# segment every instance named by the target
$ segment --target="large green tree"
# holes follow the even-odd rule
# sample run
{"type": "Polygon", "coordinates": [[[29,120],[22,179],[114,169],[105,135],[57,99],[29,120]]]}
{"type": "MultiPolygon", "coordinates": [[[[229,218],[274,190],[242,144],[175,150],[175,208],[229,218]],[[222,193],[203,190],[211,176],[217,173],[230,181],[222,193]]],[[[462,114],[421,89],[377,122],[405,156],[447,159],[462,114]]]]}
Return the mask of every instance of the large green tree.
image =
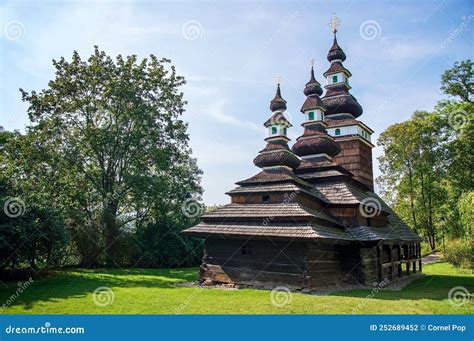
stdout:
{"type": "Polygon", "coordinates": [[[458,97],[464,102],[471,102],[474,94],[474,85],[473,68],[473,64],[471,60],[465,60],[467,61],[456,62],[452,68],[445,71],[442,76],[441,83],[441,90],[447,94],[454,97],[458,97]]]}
{"type": "Polygon", "coordinates": [[[70,62],[63,58],[53,61],[56,71],[55,79],[49,82],[48,87],[40,92],[21,90],[23,100],[29,104],[28,112],[32,125],[27,133],[33,142],[29,144],[27,149],[30,154],[36,155],[36,165],[49,172],[49,181],[37,186],[49,186],[49,193],[53,193],[61,202],[67,212],[68,224],[73,233],[77,247],[81,250],[83,264],[97,262],[100,253],[108,263],[115,263],[121,256],[120,239],[122,232],[152,223],[155,215],[170,204],[183,201],[187,192],[200,192],[200,172],[188,146],[187,125],[181,119],[185,104],[180,88],[185,82],[167,59],[158,59],[153,55],[147,59],[139,60],[134,56],[111,58],[96,47],[93,55],[84,61],[75,51],[70,62]],[[97,244],[100,248],[96,253],[87,246],[97,244]]]}
{"type": "Polygon", "coordinates": [[[442,88],[448,95],[457,96],[459,100],[440,101],[433,112],[415,112],[409,120],[391,126],[381,134],[378,143],[384,148],[384,154],[379,158],[382,174],[378,179],[383,193],[392,203],[399,214],[412,224],[413,228],[425,236],[434,250],[437,239],[454,238],[472,238],[471,219],[466,217],[472,217],[472,199],[473,195],[472,180],[473,159],[474,109],[472,101],[472,62],[468,60],[454,65],[452,69],[447,70],[442,77],[442,88]]]}
{"type": "Polygon", "coordinates": [[[378,142],[384,149],[384,154],[379,159],[381,165],[382,175],[378,180],[387,193],[394,193],[395,197],[391,199],[397,210],[407,221],[411,221],[415,231],[423,233],[429,240],[432,248],[435,248],[436,240],[436,225],[439,218],[439,210],[442,200],[443,190],[441,184],[443,178],[446,161],[446,155],[442,147],[445,135],[443,122],[438,115],[426,112],[416,112],[410,120],[393,125],[381,134],[378,142]]]}

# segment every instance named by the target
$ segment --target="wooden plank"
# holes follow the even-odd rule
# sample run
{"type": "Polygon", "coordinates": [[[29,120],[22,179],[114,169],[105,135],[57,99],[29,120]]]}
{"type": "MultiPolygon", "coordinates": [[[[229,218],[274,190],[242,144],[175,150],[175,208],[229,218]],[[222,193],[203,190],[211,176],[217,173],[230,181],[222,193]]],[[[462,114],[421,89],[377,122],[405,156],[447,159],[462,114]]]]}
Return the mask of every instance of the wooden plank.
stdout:
{"type": "Polygon", "coordinates": [[[342,269],[341,265],[339,260],[326,260],[328,261],[320,260],[308,260],[308,270],[312,271],[315,270],[319,270],[332,269],[336,271],[341,271],[342,269]]]}
{"type": "Polygon", "coordinates": [[[292,273],[301,274],[306,268],[306,264],[300,265],[289,263],[285,264],[265,261],[263,263],[262,261],[244,260],[240,259],[236,260],[232,259],[230,260],[221,258],[213,257],[208,259],[208,263],[223,266],[239,268],[250,270],[270,271],[292,273]]]}
{"type": "Polygon", "coordinates": [[[303,286],[303,274],[294,274],[275,272],[251,270],[241,269],[243,268],[226,267],[228,266],[222,267],[218,265],[206,264],[206,270],[203,274],[204,278],[215,282],[226,283],[231,283],[252,285],[255,281],[264,282],[272,282],[276,283],[303,286]]]}

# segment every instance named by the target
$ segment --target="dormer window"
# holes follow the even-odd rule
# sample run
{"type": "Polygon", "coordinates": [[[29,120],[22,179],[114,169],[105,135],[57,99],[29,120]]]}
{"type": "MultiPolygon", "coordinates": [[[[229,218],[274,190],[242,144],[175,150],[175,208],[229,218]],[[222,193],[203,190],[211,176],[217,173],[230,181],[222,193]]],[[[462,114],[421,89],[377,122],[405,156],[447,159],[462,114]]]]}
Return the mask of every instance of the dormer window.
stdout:
{"type": "Polygon", "coordinates": [[[341,131],[338,127],[335,131],[335,135],[337,136],[341,135],[341,131]]]}

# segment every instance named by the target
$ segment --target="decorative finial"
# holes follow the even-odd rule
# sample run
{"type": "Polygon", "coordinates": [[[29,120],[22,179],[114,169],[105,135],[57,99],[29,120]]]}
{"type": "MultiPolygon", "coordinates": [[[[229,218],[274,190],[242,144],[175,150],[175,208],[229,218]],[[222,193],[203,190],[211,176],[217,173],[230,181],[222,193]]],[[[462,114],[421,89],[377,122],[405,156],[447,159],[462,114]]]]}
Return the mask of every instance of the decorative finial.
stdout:
{"type": "Polygon", "coordinates": [[[278,86],[281,82],[281,75],[277,75],[276,79],[276,83],[278,86]]]}
{"type": "Polygon", "coordinates": [[[314,58],[311,58],[310,60],[310,64],[312,68],[314,67],[315,63],[315,62],[314,58]]]}
{"type": "Polygon", "coordinates": [[[339,26],[341,22],[341,20],[337,17],[335,13],[334,14],[333,12],[331,21],[330,23],[332,31],[335,34],[337,31],[337,26],[339,26]]]}

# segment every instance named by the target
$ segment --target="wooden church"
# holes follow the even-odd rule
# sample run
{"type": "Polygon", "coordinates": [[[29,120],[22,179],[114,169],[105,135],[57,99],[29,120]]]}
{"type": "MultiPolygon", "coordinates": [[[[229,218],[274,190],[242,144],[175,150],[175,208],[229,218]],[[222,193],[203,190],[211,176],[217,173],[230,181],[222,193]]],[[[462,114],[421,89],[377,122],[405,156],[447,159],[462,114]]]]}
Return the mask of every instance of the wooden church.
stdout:
{"type": "Polygon", "coordinates": [[[324,74],[327,83],[325,95],[311,68],[310,79],[304,89],[305,100],[300,111],[305,115],[304,130],[290,149],[287,132],[291,125],[284,114],[287,107],[278,83],[275,97],[270,104],[271,116],[263,125],[269,129],[265,147],[253,161],[262,170],[253,177],[237,182],[238,187],[226,193],[231,197],[231,203],[203,216],[200,223],[184,231],[188,235],[205,239],[205,249],[199,278],[204,285],[227,284],[243,287],[271,288],[281,286],[299,290],[311,290],[328,286],[335,287],[344,283],[356,283],[364,285],[377,285],[383,281],[391,281],[421,271],[420,237],[409,228],[382,199],[373,192],[371,128],[358,119],[364,110],[350,92],[349,79],[352,73],[342,65],[347,57],[336,40],[336,26],[333,20],[334,41],[327,55],[330,66],[324,74]]]}

